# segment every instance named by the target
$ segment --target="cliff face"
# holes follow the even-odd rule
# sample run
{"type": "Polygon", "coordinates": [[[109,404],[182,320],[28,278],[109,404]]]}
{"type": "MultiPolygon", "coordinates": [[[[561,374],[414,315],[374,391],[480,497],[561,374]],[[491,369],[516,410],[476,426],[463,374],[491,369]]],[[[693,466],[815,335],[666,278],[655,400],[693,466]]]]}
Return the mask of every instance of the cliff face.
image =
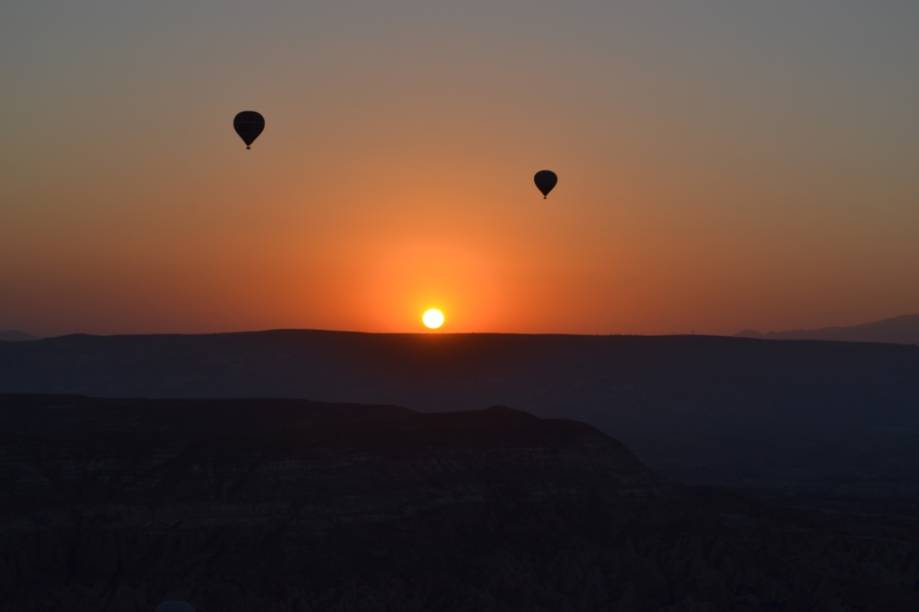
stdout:
{"type": "Polygon", "coordinates": [[[904,610],[915,603],[916,554],[906,539],[846,537],[815,525],[811,519],[771,512],[741,498],[713,491],[697,492],[662,485],[624,446],[591,428],[571,421],[544,420],[503,408],[464,413],[422,414],[391,406],[332,405],[281,400],[152,401],[0,396],[0,480],[5,494],[0,511],[0,611],[148,611],[168,597],[192,601],[200,612],[295,610],[631,610],[760,609],[833,609],[834,601],[904,610]]]}
{"type": "MultiPolygon", "coordinates": [[[[334,405],[282,400],[182,401],[136,401],[6,397],[4,401],[2,476],[12,491],[6,503],[23,511],[59,515],[63,504],[92,508],[114,504],[129,504],[165,515],[176,514],[175,507],[225,505],[221,512],[232,514],[230,507],[300,506],[296,515],[318,523],[323,515],[359,521],[423,511],[438,506],[511,497],[522,500],[589,495],[600,489],[624,493],[646,491],[653,487],[654,478],[623,445],[587,426],[575,422],[544,420],[504,408],[462,413],[423,414],[395,407],[334,405]]],[[[220,523],[222,517],[209,512],[183,518],[201,524],[220,523]]],[[[258,511],[240,511],[257,519],[258,511]]]]}
{"type": "MultiPolygon", "coordinates": [[[[390,406],[327,405],[301,401],[161,401],[90,400],[83,397],[2,397],[0,474],[6,494],[0,519],[2,591],[13,594],[7,609],[141,609],[172,590],[194,593],[206,588],[194,577],[221,568],[218,592],[255,589],[264,610],[265,584],[285,573],[291,562],[313,564],[342,553],[333,542],[353,540],[357,531],[374,540],[430,523],[442,526],[474,523],[494,509],[584,502],[592,497],[641,497],[655,494],[656,480],[622,444],[576,422],[542,420],[523,413],[501,408],[465,413],[422,414],[390,406]],[[286,559],[264,575],[260,568],[286,559]]],[[[367,560],[384,553],[363,541],[348,546],[367,560]]],[[[301,578],[285,577],[295,585],[301,578]]]]}

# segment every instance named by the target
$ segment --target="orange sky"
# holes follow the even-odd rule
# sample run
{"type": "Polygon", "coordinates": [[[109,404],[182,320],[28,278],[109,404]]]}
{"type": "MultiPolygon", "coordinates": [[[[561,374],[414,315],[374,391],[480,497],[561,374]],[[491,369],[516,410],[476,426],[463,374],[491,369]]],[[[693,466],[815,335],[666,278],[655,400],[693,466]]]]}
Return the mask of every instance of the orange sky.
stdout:
{"type": "Polygon", "coordinates": [[[462,16],[404,1],[384,20],[371,5],[286,5],[253,21],[242,3],[210,19],[205,9],[179,17],[179,7],[112,10],[115,3],[89,3],[101,13],[50,16],[17,7],[21,34],[5,38],[1,68],[12,90],[0,109],[10,121],[1,155],[0,326],[39,333],[201,331],[298,327],[392,331],[417,330],[424,306],[441,306],[449,317],[446,330],[605,333],[734,332],[742,328],[776,329],[848,323],[919,311],[919,240],[917,81],[906,79],[910,28],[890,30],[895,21],[919,24],[913,11],[884,22],[861,21],[857,32],[873,41],[870,52],[851,46],[856,30],[841,14],[801,15],[796,22],[737,12],[726,4],[713,14],[670,15],[659,9],[617,9],[579,2],[564,13],[538,2],[525,29],[506,6],[473,2],[462,16]],[[234,113],[250,107],[267,116],[267,130],[248,153],[230,128],[234,113]],[[532,173],[545,166],[557,170],[561,183],[546,202],[532,186],[532,173]]]}

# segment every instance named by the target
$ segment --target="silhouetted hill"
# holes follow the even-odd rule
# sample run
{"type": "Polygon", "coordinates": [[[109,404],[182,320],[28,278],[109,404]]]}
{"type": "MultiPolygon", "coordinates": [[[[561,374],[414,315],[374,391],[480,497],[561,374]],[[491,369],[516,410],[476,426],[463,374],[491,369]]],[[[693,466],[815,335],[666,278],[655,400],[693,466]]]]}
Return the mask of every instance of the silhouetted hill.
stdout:
{"type": "Polygon", "coordinates": [[[621,444],[590,427],[570,421],[546,420],[504,408],[464,413],[423,414],[391,406],[334,405],[285,400],[96,400],[79,397],[0,396],[0,477],[4,493],[0,515],[0,612],[149,611],[165,597],[191,600],[200,612],[323,610],[475,611],[536,610],[914,610],[919,603],[916,528],[893,523],[869,530],[834,516],[778,510],[725,491],[662,486],[621,444]]]}
{"type": "Polygon", "coordinates": [[[799,491],[815,489],[844,496],[903,496],[919,490],[919,347],[887,344],[855,344],[806,341],[772,341],[700,336],[666,337],[511,335],[384,335],[307,331],[270,332],[192,336],[71,336],[0,346],[0,391],[139,397],[289,397],[328,401],[396,404],[429,411],[462,410],[497,404],[526,408],[539,416],[582,420],[620,438],[654,469],[682,480],[799,491]]]}
{"type": "Polygon", "coordinates": [[[748,337],[774,339],[803,339],[833,341],[911,344],[919,344],[919,315],[907,315],[864,324],[849,326],[842,326],[803,330],[796,330],[764,333],[752,330],[745,330],[737,334],[742,337],[748,337]]]}
{"type": "Polygon", "coordinates": [[[35,340],[38,338],[23,332],[12,330],[0,330],[0,342],[19,342],[35,340]]]}

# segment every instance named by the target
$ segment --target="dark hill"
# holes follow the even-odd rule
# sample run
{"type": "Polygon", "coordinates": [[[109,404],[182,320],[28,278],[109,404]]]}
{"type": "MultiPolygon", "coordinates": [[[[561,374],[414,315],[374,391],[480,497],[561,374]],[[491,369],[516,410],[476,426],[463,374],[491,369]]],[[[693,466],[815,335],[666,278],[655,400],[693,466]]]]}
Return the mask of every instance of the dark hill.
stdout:
{"type": "Polygon", "coordinates": [[[570,421],[546,420],[503,408],[464,413],[422,414],[390,406],[333,405],[284,400],[135,400],[0,396],[0,472],[4,493],[0,519],[0,611],[147,612],[167,597],[191,600],[201,612],[324,610],[476,611],[531,610],[913,610],[919,603],[915,530],[894,524],[879,531],[852,528],[838,518],[774,509],[727,492],[664,487],[622,445],[590,427],[570,421]]]}
{"type": "Polygon", "coordinates": [[[819,489],[821,495],[898,496],[919,493],[919,346],[759,340],[694,336],[672,337],[477,335],[387,335],[302,331],[271,332],[190,336],[71,336],[18,344],[0,344],[0,391],[66,393],[137,397],[298,397],[316,400],[398,404],[429,411],[460,410],[499,404],[526,408],[538,416],[580,419],[620,438],[654,469],[683,480],[792,490],[819,489]]]}

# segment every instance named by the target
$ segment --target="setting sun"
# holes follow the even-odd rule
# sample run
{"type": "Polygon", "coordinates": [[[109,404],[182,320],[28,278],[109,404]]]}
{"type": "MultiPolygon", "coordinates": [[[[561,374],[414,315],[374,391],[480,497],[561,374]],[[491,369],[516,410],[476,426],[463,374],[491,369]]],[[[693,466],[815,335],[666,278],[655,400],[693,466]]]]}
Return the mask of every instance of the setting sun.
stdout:
{"type": "Polygon", "coordinates": [[[423,313],[422,317],[422,321],[425,327],[432,330],[439,329],[445,323],[445,317],[442,311],[436,308],[430,308],[423,313]]]}

